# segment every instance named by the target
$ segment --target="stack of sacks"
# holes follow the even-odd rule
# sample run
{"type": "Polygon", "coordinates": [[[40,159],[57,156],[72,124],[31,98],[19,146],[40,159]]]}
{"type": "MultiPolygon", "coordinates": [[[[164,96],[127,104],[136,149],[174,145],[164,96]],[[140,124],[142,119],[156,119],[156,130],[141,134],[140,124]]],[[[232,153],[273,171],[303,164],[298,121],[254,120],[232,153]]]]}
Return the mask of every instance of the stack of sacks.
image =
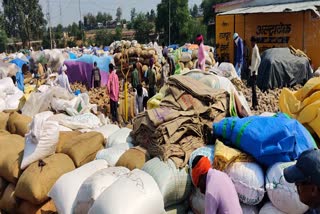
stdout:
{"type": "Polygon", "coordinates": [[[149,174],[139,169],[136,169],[121,177],[117,180],[98,197],[91,208],[88,213],[91,214],[97,213],[114,214],[133,214],[137,213],[142,214],[148,214],[152,213],[159,214],[165,213],[163,199],[156,182],[154,180],[149,174]],[[124,205],[123,201],[126,201],[126,204],[124,205]]]}
{"type": "Polygon", "coordinates": [[[12,112],[14,113],[11,113],[7,122],[7,129],[11,134],[15,134],[19,135],[23,137],[29,132],[29,125],[32,121],[32,118],[28,116],[22,115],[16,112],[12,112]]]}
{"type": "Polygon", "coordinates": [[[111,166],[116,166],[117,163],[121,156],[128,150],[133,147],[132,140],[130,133],[132,130],[127,128],[123,128],[119,129],[116,132],[114,127],[110,127],[115,131],[108,137],[107,143],[105,149],[99,151],[96,156],[96,159],[103,159],[107,161],[110,167],[111,166]]]}
{"type": "Polygon", "coordinates": [[[283,174],[283,170],[288,167],[295,164],[295,162],[289,162],[287,163],[277,163],[275,164],[267,170],[266,179],[266,189],[270,200],[275,209],[282,211],[278,213],[292,213],[301,214],[305,213],[308,209],[308,207],[300,201],[296,185],[292,183],[288,183],[285,179],[283,174]]]}
{"type": "Polygon", "coordinates": [[[177,169],[174,162],[170,159],[166,162],[161,161],[159,158],[154,158],[145,163],[142,169],[144,171],[151,175],[156,182],[159,188],[163,198],[165,207],[169,209],[169,206],[181,204],[187,199],[191,192],[192,183],[191,178],[188,172],[187,168],[177,169]]]}
{"type": "Polygon", "coordinates": [[[167,161],[170,157],[174,161],[177,167],[184,167],[188,162],[191,152],[204,144],[204,137],[205,133],[203,127],[213,121],[218,121],[227,115],[227,108],[228,96],[226,92],[221,90],[215,90],[210,88],[198,81],[186,76],[173,76],[169,78],[169,86],[165,97],[160,104],[160,108],[152,109],[138,115],[134,121],[132,134],[135,139],[135,143],[146,148],[151,156],[154,157],[160,156],[162,160],[167,161]]]}
{"type": "Polygon", "coordinates": [[[105,168],[98,171],[93,174],[85,180],[82,184],[80,188],[73,204],[73,209],[72,213],[81,214],[79,213],[87,214],[93,204],[101,194],[117,180],[122,176],[127,174],[131,171],[124,167],[108,167],[110,168],[105,168]]]}
{"type": "Polygon", "coordinates": [[[21,98],[23,97],[23,92],[21,91],[16,87],[15,86],[12,79],[9,77],[7,77],[3,79],[0,79],[0,112],[5,111],[14,111],[18,110],[20,99],[21,98]]]}
{"type": "Polygon", "coordinates": [[[296,119],[301,123],[313,134],[315,133],[320,139],[320,122],[319,124],[320,116],[320,90],[319,92],[320,86],[320,77],[316,77],[318,78],[313,78],[308,81],[304,86],[304,87],[297,91],[293,92],[286,88],[283,89],[280,96],[279,101],[280,110],[283,112],[296,119]]]}
{"type": "Polygon", "coordinates": [[[95,160],[61,176],[55,183],[48,194],[49,197],[53,200],[58,212],[58,213],[71,214],[74,204],[76,198],[80,188],[84,181],[99,170],[108,168],[108,163],[104,160],[95,160]]]}
{"type": "Polygon", "coordinates": [[[306,150],[313,149],[317,147],[314,140],[309,133],[297,120],[289,118],[287,115],[280,113],[272,117],[252,116],[240,119],[238,118],[226,118],[218,123],[213,123],[214,137],[223,138],[225,144],[231,145],[253,156],[258,163],[268,167],[278,162],[289,162],[298,158],[301,153],[306,150]]]}

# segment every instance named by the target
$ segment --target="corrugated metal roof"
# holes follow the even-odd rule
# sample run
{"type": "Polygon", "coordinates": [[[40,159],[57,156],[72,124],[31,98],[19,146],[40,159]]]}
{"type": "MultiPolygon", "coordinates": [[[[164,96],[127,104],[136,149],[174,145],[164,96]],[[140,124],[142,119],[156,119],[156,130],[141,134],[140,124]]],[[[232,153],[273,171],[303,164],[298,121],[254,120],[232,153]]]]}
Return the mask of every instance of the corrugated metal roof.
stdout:
{"type": "Polygon", "coordinates": [[[264,6],[250,7],[245,7],[236,9],[219,14],[220,15],[227,15],[242,14],[263,13],[270,13],[291,12],[297,12],[301,11],[312,10],[320,17],[320,13],[319,13],[318,9],[320,6],[320,1],[310,1],[306,2],[293,3],[283,4],[277,4],[264,6]]]}

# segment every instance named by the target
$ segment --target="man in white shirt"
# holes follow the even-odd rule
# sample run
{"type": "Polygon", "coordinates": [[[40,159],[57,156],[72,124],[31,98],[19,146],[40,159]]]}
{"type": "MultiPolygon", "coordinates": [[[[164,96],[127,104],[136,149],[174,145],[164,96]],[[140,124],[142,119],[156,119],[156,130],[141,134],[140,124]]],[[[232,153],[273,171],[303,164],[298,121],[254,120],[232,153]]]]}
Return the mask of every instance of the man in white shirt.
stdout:
{"type": "Polygon", "coordinates": [[[69,93],[73,93],[71,89],[67,74],[67,69],[66,65],[63,65],[61,69],[61,74],[59,74],[58,79],[57,77],[56,84],[57,84],[63,88],[65,88],[69,93]]]}
{"type": "Polygon", "coordinates": [[[258,73],[259,65],[260,67],[261,60],[258,47],[256,42],[256,38],[253,36],[251,39],[252,51],[251,64],[249,67],[251,80],[252,82],[252,108],[256,110],[257,110],[258,103],[256,91],[256,80],[258,73]]]}
{"type": "Polygon", "coordinates": [[[136,116],[137,114],[142,112],[145,111],[146,107],[146,102],[148,99],[148,91],[140,84],[138,84],[135,94],[135,112],[136,116]]]}

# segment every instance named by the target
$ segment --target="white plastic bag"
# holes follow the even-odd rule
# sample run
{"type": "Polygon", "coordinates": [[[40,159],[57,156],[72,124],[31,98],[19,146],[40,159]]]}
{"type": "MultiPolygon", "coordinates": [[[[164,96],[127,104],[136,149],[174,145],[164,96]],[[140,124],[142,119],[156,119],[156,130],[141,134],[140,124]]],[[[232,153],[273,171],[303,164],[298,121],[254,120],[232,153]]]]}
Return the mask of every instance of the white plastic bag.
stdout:
{"type": "Polygon", "coordinates": [[[252,206],[241,203],[240,205],[241,205],[242,210],[243,214],[258,214],[259,212],[258,208],[256,206],[252,206]]]}
{"type": "Polygon", "coordinates": [[[177,169],[173,161],[170,159],[166,162],[161,161],[159,158],[153,158],[145,163],[142,170],[146,172],[152,176],[158,185],[161,192],[163,196],[165,207],[172,205],[177,204],[185,200],[190,194],[192,185],[191,178],[187,171],[187,168],[177,169]]]}
{"type": "Polygon", "coordinates": [[[144,171],[136,169],[126,175],[121,177],[116,181],[100,195],[93,205],[91,209],[89,210],[89,214],[103,213],[104,214],[160,214],[164,213],[164,205],[163,201],[162,196],[156,183],[152,177],[144,171]]]}
{"type": "Polygon", "coordinates": [[[249,205],[256,205],[261,202],[263,198],[265,193],[264,186],[264,174],[262,168],[258,164],[254,163],[239,162],[235,162],[229,166],[226,170],[226,172],[232,180],[234,184],[240,200],[243,203],[249,205]]]}
{"type": "Polygon", "coordinates": [[[118,161],[123,154],[129,149],[133,147],[133,146],[134,145],[125,143],[126,144],[121,144],[113,146],[113,147],[101,150],[97,153],[96,158],[97,160],[102,159],[106,160],[108,162],[109,166],[115,166],[118,161]]]}
{"type": "Polygon", "coordinates": [[[62,214],[71,214],[74,201],[81,186],[84,181],[93,174],[99,170],[102,169],[108,168],[108,163],[104,160],[95,160],[76,169],[60,177],[56,182],[48,194],[49,197],[53,200],[58,212],[62,214]]]}
{"type": "Polygon", "coordinates": [[[74,130],[79,129],[93,129],[101,126],[102,125],[99,118],[93,114],[91,113],[85,113],[83,114],[74,116],[63,119],[59,121],[60,124],[74,130]]]}
{"type": "Polygon", "coordinates": [[[108,148],[109,148],[119,144],[128,143],[132,143],[133,140],[130,134],[132,130],[133,129],[126,128],[122,128],[116,131],[108,137],[107,149],[108,148]]]}
{"type": "Polygon", "coordinates": [[[270,202],[269,202],[265,204],[261,209],[259,213],[260,214],[288,214],[286,213],[285,213],[279,210],[270,202]]]}
{"type": "Polygon", "coordinates": [[[266,179],[266,189],[270,200],[275,207],[283,212],[293,214],[301,214],[307,211],[308,207],[300,201],[296,186],[294,183],[288,183],[285,179],[283,174],[283,170],[292,165],[296,162],[289,162],[287,163],[277,163],[270,168],[267,172],[266,179]]]}
{"type": "Polygon", "coordinates": [[[74,206],[73,213],[80,214],[87,214],[89,210],[92,206],[96,199],[100,196],[102,192],[110,186],[121,176],[126,174],[130,172],[130,170],[124,167],[110,167],[108,168],[99,170],[84,181],[84,183],[82,184],[75,200],[74,206]]]}
{"type": "Polygon", "coordinates": [[[45,112],[38,114],[34,117],[32,122],[30,125],[30,132],[26,136],[25,141],[25,145],[23,159],[21,165],[21,169],[25,169],[29,165],[34,162],[47,157],[55,153],[55,152],[59,137],[59,124],[54,121],[48,121],[47,119],[54,114],[51,112],[45,112]]]}
{"type": "Polygon", "coordinates": [[[108,147],[107,142],[108,144],[108,139],[112,134],[120,129],[119,126],[112,124],[107,124],[105,125],[94,129],[92,130],[100,133],[104,136],[105,142],[106,147],[108,147]]]}

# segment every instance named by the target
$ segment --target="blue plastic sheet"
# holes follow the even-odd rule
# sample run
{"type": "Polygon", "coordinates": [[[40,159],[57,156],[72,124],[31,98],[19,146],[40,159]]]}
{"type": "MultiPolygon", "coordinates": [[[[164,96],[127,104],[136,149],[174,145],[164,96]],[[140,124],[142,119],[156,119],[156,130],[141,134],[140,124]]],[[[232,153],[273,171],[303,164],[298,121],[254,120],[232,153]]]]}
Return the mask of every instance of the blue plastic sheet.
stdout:
{"type": "Polygon", "coordinates": [[[240,119],[236,117],[226,118],[218,123],[213,124],[214,136],[222,139],[225,144],[239,149],[253,156],[259,163],[269,167],[278,162],[289,162],[297,159],[302,152],[313,148],[317,148],[315,141],[305,127],[296,120],[291,118],[285,114],[279,113],[272,117],[253,116],[240,119]]]}

